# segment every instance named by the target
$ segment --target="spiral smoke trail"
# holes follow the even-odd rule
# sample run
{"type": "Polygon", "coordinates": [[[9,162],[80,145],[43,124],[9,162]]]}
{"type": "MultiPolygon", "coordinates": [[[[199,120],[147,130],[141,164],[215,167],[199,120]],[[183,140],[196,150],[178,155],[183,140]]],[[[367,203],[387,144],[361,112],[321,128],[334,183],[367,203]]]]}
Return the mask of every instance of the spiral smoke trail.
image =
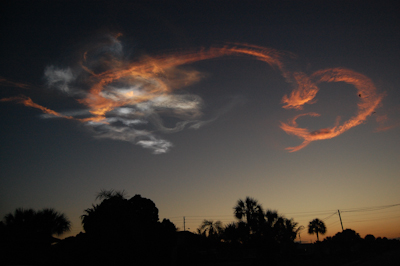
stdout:
{"type": "MultiPolygon", "coordinates": [[[[318,84],[322,82],[345,82],[355,87],[359,98],[357,114],[341,124],[337,123],[333,127],[316,130],[311,132],[307,129],[299,127],[296,121],[301,116],[319,116],[315,113],[306,113],[298,115],[286,123],[281,122],[281,128],[287,133],[298,137],[304,141],[300,146],[286,148],[291,152],[300,150],[313,141],[333,138],[362,123],[370,116],[382,101],[382,95],[379,95],[372,81],[367,77],[354,71],[342,68],[327,69],[318,71],[309,76],[304,73],[287,71],[282,60],[290,54],[273,49],[246,44],[233,44],[205,49],[184,51],[150,57],[146,56],[132,62],[124,61],[124,53],[122,44],[118,38],[120,34],[108,37],[106,41],[84,52],[78,66],[65,68],[50,66],[46,67],[44,74],[48,87],[61,91],[67,96],[76,98],[82,109],[68,112],[58,112],[35,103],[28,96],[18,96],[0,99],[3,102],[12,101],[41,110],[44,118],[60,117],[75,120],[85,124],[93,133],[96,138],[104,138],[125,141],[150,149],[156,154],[165,153],[172,147],[172,143],[160,137],[159,133],[173,133],[188,128],[196,129],[215,120],[218,116],[229,109],[228,107],[222,109],[214,118],[202,120],[203,99],[197,95],[181,93],[179,89],[199,81],[202,77],[201,73],[195,70],[186,70],[181,66],[200,61],[225,56],[247,56],[266,63],[279,71],[286,81],[294,85],[293,91],[282,98],[283,108],[288,109],[302,110],[304,104],[312,104],[319,90],[318,84]],[[173,127],[167,127],[164,120],[169,117],[179,120],[173,127]]],[[[25,84],[10,82],[1,77],[0,84],[28,88],[25,84]]]]}

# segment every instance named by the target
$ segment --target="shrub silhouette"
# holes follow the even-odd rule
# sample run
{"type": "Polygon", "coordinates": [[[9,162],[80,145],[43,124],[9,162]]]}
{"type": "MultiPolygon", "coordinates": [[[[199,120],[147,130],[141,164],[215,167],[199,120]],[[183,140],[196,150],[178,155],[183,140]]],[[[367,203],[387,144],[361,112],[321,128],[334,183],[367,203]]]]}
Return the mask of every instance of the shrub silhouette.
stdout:
{"type": "Polygon", "coordinates": [[[161,224],[159,221],[158,210],[154,202],[149,199],[136,195],[129,199],[125,198],[125,193],[111,190],[109,191],[101,191],[97,198],[102,200],[100,204],[94,205],[90,208],[86,209],[81,217],[83,227],[86,233],[85,237],[89,248],[88,252],[93,255],[93,260],[86,262],[89,263],[111,264],[120,263],[130,263],[134,262],[139,264],[156,263],[162,261],[165,263],[170,260],[171,250],[175,243],[175,236],[176,228],[174,224],[168,220],[164,219],[161,224]]]}
{"type": "Polygon", "coordinates": [[[148,236],[157,227],[158,219],[158,210],[153,202],[149,199],[143,198],[139,195],[136,195],[130,199],[127,199],[119,193],[113,193],[108,196],[99,205],[94,205],[90,208],[85,210],[85,214],[81,216],[83,228],[84,228],[85,232],[92,236],[102,237],[107,239],[129,237],[140,237],[145,235],[148,236]]]}

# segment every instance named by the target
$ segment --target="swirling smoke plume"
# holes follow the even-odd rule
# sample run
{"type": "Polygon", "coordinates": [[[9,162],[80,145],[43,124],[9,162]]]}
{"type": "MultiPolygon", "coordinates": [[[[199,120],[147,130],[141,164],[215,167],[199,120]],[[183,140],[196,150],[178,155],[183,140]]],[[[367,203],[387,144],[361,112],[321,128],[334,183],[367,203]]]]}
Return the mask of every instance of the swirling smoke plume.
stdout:
{"type": "MultiPolygon", "coordinates": [[[[300,127],[296,121],[301,116],[319,116],[319,113],[301,113],[286,122],[281,122],[280,127],[287,133],[298,137],[303,141],[299,146],[285,148],[291,152],[299,151],[313,141],[333,138],[362,123],[372,114],[382,101],[383,94],[379,94],[374,84],[368,77],[349,69],[337,68],[320,70],[310,75],[300,72],[289,72],[284,64],[286,58],[292,55],[274,49],[246,44],[231,44],[200,49],[175,52],[156,56],[144,56],[132,61],[125,60],[123,46],[118,36],[109,36],[106,41],[87,50],[82,54],[80,62],[73,67],[62,68],[52,65],[45,67],[44,74],[47,86],[61,92],[67,97],[73,97],[81,105],[81,109],[64,112],[57,112],[34,102],[30,97],[23,95],[0,99],[4,102],[11,101],[43,111],[42,117],[47,119],[57,117],[79,121],[92,131],[95,137],[129,142],[150,149],[156,154],[165,153],[173,146],[171,142],[160,137],[161,133],[173,133],[188,128],[196,129],[215,120],[219,114],[209,120],[202,120],[203,99],[197,95],[184,93],[179,89],[199,81],[202,77],[201,73],[195,70],[185,70],[182,66],[199,61],[226,56],[246,56],[266,63],[280,72],[287,82],[293,85],[292,93],[283,96],[282,100],[283,108],[301,111],[304,105],[314,103],[320,83],[343,82],[353,85],[358,96],[357,111],[350,119],[339,124],[339,121],[331,127],[312,131],[300,127]],[[177,121],[172,128],[165,125],[166,119],[177,121]]],[[[28,89],[29,85],[13,82],[0,77],[0,84],[28,89]]]]}

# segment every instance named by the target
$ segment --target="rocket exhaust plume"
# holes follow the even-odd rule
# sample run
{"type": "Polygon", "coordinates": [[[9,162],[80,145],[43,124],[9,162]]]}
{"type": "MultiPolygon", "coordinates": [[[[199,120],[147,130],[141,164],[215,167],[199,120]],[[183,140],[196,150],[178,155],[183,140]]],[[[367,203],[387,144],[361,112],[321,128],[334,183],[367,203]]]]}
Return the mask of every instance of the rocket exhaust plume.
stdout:
{"type": "Polygon", "coordinates": [[[286,133],[291,134],[303,139],[303,143],[299,146],[285,148],[291,152],[297,151],[303,148],[313,141],[333,138],[358,125],[366,121],[367,117],[371,115],[381,102],[383,96],[378,94],[376,88],[371,80],[367,77],[361,74],[351,70],[342,68],[333,68],[333,69],[319,70],[307,78],[304,74],[296,74],[298,85],[296,89],[292,91],[289,97],[285,95],[281,101],[286,104],[283,108],[290,108],[301,109],[304,104],[312,102],[316,95],[319,89],[317,85],[322,82],[344,82],[353,85],[356,89],[360,99],[357,105],[358,109],[356,114],[339,126],[338,122],[333,127],[329,128],[321,129],[310,132],[308,129],[299,127],[296,122],[296,119],[304,115],[319,116],[319,114],[313,113],[308,113],[297,116],[287,123],[281,122],[281,127],[286,133]]]}
{"type": "Polygon", "coordinates": [[[69,116],[65,116],[57,112],[42,106],[33,102],[29,97],[23,96],[15,96],[17,97],[4,98],[0,100],[0,101],[4,102],[9,101],[15,101],[18,103],[20,103],[26,106],[36,108],[42,111],[43,113],[58,117],[67,118],[67,119],[71,119],[74,117],[69,116]]]}
{"type": "Polygon", "coordinates": [[[11,81],[6,79],[2,77],[0,77],[0,86],[3,85],[3,86],[7,86],[18,87],[24,89],[30,89],[28,88],[32,87],[27,84],[11,81]]]}
{"type": "MultiPolygon", "coordinates": [[[[354,71],[337,68],[318,71],[310,76],[300,72],[292,73],[284,69],[283,58],[291,55],[273,49],[245,44],[233,44],[205,49],[173,53],[150,57],[144,57],[132,62],[123,61],[123,47],[118,38],[120,34],[114,37],[109,37],[106,43],[84,52],[78,67],[60,68],[48,66],[44,73],[48,86],[76,99],[82,106],[82,110],[62,113],[57,112],[35,103],[29,97],[21,96],[1,99],[1,101],[14,101],[41,110],[44,118],[55,117],[72,119],[83,123],[94,133],[95,137],[126,141],[150,149],[156,154],[165,153],[173,146],[170,142],[159,137],[158,133],[171,133],[180,131],[187,127],[195,129],[216,119],[201,120],[202,114],[203,100],[197,95],[181,93],[179,89],[199,81],[202,74],[194,70],[185,70],[181,66],[199,61],[225,56],[246,56],[263,62],[280,71],[282,76],[296,87],[291,93],[282,97],[283,108],[301,110],[304,104],[312,104],[319,90],[318,84],[322,82],[337,82],[342,81],[353,85],[361,95],[357,114],[341,125],[311,132],[297,125],[296,119],[305,115],[318,116],[314,113],[300,114],[287,123],[281,123],[281,129],[304,140],[301,146],[286,148],[290,151],[296,151],[306,146],[312,141],[332,138],[365,121],[380,103],[382,97],[378,95],[372,82],[366,77],[354,71]],[[167,127],[164,122],[168,116],[178,120],[174,127],[167,127]]],[[[18,86],[19,83],[12,84],[4,79],[0,79],[1,84],[18,86]]]]}

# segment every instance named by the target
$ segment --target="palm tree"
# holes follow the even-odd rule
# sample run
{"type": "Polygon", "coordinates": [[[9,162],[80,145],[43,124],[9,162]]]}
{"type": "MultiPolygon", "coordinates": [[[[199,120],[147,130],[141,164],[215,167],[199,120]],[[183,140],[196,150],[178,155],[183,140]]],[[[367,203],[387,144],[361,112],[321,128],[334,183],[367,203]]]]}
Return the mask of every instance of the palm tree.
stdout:
{"type": "Polygon", "coordinates": [[[302,228],[298,227],[297,228],[298,224],[296,221],[295,223],[293,219],[286,219],[285,217],[285,231],[288,237],[289,237],[291,241],[294,241],[296,238],[298,233],[301,229],[302,228]]]}
{"type": "Polygon", "coordinates": [[[84,210],[85,214],[84,214],[80,216],[82,225],[85,232],[91,231],[91,230],[93,227],[94,220],[96,220],[97,212],[99,205],[96,205],[92,204],[92,208],[89,208],[84,210]]]}
{"type": "Polygon", "coordinates": [[[36,212],[35,210],[31,209],[24,210],[20,208],[11,213],[7,214],[3,219],[5,228],[13,238],[21,240],[37,241],[41,241],[46,243],[53,242],[53,235],[59,235],[69,231],[71,227],[71,223],[65,215],[56,211],[53,209],[44,209],[36,212]]]}
{"type": "Polygon", "coordinates": [[[260,224],[264,221],[264,217],[263,210],[261,206],[258,202],[258,201],[252,198],[248,197],[246,197],[245,201],[239,199],[236,206],[234,208],[234,213],[235,217],[241,221],[245,218],[246,218],[247,224],[252,232],[253,233],[257,230],[260,224]]]}
{"type": "Polygon", "coordinates": [[[25,210],[21,208],[19,208],[14,211],[14,213],[10,213],[4,216],[4,222],[5,226],[10,227],[8,228],[13,227],[22,226],[29,223],[33,223],[36,213],[37,212],[32,209],[25,210]]]}
{"type": "Polygon", "coordinates": [[[233,222],[226,225],[223,230],[222,237],[224,240],[224,241],[232,243],[233,242],[239,242],[239,238],[237,232],[237,223],[233,222]]]}
{"type": "Polygon", "coordinates": [[[308,226],[308,233],[312,235],[312,234],[316,233],[317,237],[317,241],[319,241],[319,234],[320,234],[324,235],[326,232],[326,227],[324,223],[320,220],[317,218],[311,221],[310,222],[308,226]]]}
{"type": "Polygon", "coordinates": [[[116,191],[112,189],[110,190],[106,190],[102,189],[97,195],[96,197],[96,201],[98,198],[99,200],[110,199],[114,198],[125,199],[126,194],[124,190],[120,191],[116,191]]]}
{"type": "Polygon", "coordinates": [[[210,238],[214,238],[219,237],[223,230],[222,222],[220,221],[213,222],[212,220],[204,220],[200,226],[198,231],[201,235],[205,235],[210,238]]]}
{"type": "Polygon", "coordinates": [[[271,227],[273,227],[276,222],[277,222],[278,218],[280,218],[277,212],[278,211],[267,210],[265,216],[267,225],[271,227]]]}
{"type": "Polygon", "coordinates": [[[243,243],[247,241],[248,239],[249,231],[248,233],[248,228],[246,223],[242,221],[238,222],[234,222],[230,223],[225,226],[221,235],[223,240],[226,242],[233,243],[243,243]]]}
{"type": "Polygon", "coordinates": [[[36,217],[37,220],[39,224],[39,231],[41,234],[49,236],[54,235],[61,235],[65,232],[69,231],[71,227],[71,223],[64,214],[60,213],[55,210],[51,208],[46,208],[42,210],[37,212],[36,217]]]}
{"type": "Polygon", "coordinates": [[[274,238],[279,242],[288,241],[288,242],[292,242],[296,238],[297,234],[300,229],[296,227],[299,224],[292,219],[288,219],[280,215],[278,215],[277,211],[267,210],[265,215],[267,228],[268,229],[272,232],[274,238]]]}

